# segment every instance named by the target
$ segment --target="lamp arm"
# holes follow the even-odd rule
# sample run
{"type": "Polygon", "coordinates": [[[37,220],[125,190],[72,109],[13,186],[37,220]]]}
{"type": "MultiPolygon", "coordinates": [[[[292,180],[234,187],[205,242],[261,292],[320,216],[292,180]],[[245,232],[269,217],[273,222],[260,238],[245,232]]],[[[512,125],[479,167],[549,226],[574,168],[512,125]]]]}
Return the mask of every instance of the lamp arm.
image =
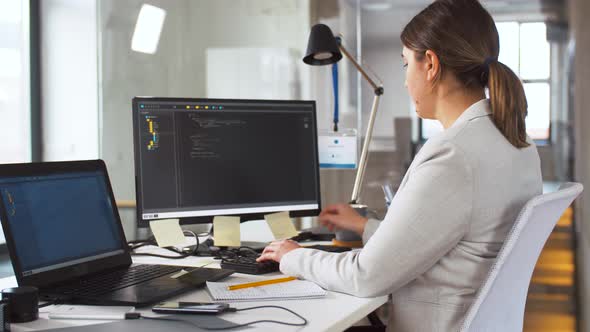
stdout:
{"type": "Polygon", "coordinates": [[[366,81],[370,84],[374,91],[374,97],[364,141],[361,153],[359,164],[356,175],[350,204],[357,204],[360,193],[360,189],[365,175],[366,165],[368,160],[369,148],[380,98],[384,91],[382,85],[378,85],[368,74],[364,69],[342,44],[337,38],[340,51],[352,62],[355,68],[359,71],[366,81]]]}
{"type": "Polygon", "coordinates": [[[367,126],[367,131],[365,134],[365,140],[361,152],[361,156],[354,181],[354,186],[352,189],[352,196],[350,199],[350,204],[357,204],[360,195],[362,182],[365,176],[365,170],[367,167],[367,161],[369,158],[369,146],[371,143],[371,138],[373,135],[373,128],[377,114],[377,109],[379,106],[379,101],[383,92],[383,86],[377,85],[365,70],[339,41],[338,46],[343,55],[349,60],[371,86],[375,95],[373,98],[373,105],[371,108],[371,113],[369,116],[369,123],[367,126]]]}
{"type": "Polygon", "coordinates": [[[380,84],[379,86],[373,79],[372,80],[366,71],[364,69],[342,44],[343,43],[339,42],[338,45],[341,52],[352,62],[354,66],[361,74],[365,79],[372,87],[376,95],[382,95],[383,93],[383,88],[380,84]]]}
{"type": "MultiPolygon", "coordinates": [[[[370,115],[366,133],[365,134],[365,138],[361,152],[361,155],[356,175],[351,198],[350,204],[357,204],[360,194],[360,190],[363,180],[368,159],[369,149],[371,138],[377,111],[381,95],[376,92],[374,96],[370,115]]],[[[382,86],[380,91],[383,91],[382,86]]]]}

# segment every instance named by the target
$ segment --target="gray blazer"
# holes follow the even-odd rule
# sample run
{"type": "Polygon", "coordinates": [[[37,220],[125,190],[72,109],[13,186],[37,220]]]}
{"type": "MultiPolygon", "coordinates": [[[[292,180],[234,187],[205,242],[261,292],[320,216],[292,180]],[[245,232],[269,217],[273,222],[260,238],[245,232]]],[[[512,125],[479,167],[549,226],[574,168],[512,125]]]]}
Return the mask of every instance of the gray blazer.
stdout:
{"type": "Polygon", "coordinates": [[[364,248],[346,253],[330,253],[309,249],[295,249],[282,257],[280,268],[283,273],[314,281],[326,289],[364,297],[392,294],[392,304],[387,331],[403,332],[436,331],[457,331],[469,306],[487,274],[503,242],[523,205],[531,198],[542,193],[542,182],[539,157],[535,145],[520,150],[512,146],[494,125],[489,115],[490,109],[488,100],[481,100],[466,110],[452,126],[426,143],[414,159],[383,221],[369,220],[363,235],[364,248]]]}

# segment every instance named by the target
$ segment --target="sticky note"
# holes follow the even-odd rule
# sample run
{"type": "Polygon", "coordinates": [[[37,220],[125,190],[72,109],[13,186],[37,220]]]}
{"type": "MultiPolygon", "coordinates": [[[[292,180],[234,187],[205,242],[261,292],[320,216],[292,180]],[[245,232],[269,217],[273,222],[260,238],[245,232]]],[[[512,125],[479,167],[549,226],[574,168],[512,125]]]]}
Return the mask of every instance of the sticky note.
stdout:
{"type": "Polygon", "coordinates": [[[277,239],[283,239],[290,238],[299,234],[292,223],[288,212],[281,212],[279,213],[269,214],[264,216],[276,240],[277,239]]]}
{"type": "Polygon", "coordinates": [[[186,240],[181,228],[180,227],[178,219],[164,219],[162,220],[154,220],[150,222],[150,227],[153,234],[159,247],[164,247],[177,245],[184,244],[186,240]]]}
{"type": "Polygon", "coordinates": [[[232,246],[236,247],[240,246],[240,217],[216,216],[213,221],[214,241],[214,246],[232,246]]]}

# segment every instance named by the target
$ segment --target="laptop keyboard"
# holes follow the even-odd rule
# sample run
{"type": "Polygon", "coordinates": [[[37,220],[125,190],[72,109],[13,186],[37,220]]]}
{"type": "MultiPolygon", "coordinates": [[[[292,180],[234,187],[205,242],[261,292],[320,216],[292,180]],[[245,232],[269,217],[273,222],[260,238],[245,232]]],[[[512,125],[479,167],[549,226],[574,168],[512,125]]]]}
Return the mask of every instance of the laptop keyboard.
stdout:
{"type": "Polygon", "coordinates": [[[97,296],[137,284],[169,274],[180,270],[181,268],[177,266],[155,265],[133,265],[127,269],[121,270],[117,270],[104,274],[94,276],[90,278],[80,279],[79,282],[66,285],[57,288],[56,290],[59,294],[68,295],[88,296],[89,297],[97,296]]]}

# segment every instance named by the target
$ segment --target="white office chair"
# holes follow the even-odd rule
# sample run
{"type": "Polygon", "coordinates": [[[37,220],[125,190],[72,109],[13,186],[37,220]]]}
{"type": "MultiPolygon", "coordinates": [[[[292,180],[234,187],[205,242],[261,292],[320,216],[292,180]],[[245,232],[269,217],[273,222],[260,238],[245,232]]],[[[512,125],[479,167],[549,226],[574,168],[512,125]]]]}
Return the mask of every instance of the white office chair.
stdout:
{"type": "Polygon", "coordinates": [[[535,197],[525,204],[498,255],[496,262],[492,267],[484,283],[467,313],[460,332],[476,332],[499,331],[505,332],[522,331],[523,327],[524,310],[531,276],[540,253],[553,228],[565,210],[583,190],[583,186],[578,183],[566,183],[561,186],[558,191],[545,194],[535,197]]]}

